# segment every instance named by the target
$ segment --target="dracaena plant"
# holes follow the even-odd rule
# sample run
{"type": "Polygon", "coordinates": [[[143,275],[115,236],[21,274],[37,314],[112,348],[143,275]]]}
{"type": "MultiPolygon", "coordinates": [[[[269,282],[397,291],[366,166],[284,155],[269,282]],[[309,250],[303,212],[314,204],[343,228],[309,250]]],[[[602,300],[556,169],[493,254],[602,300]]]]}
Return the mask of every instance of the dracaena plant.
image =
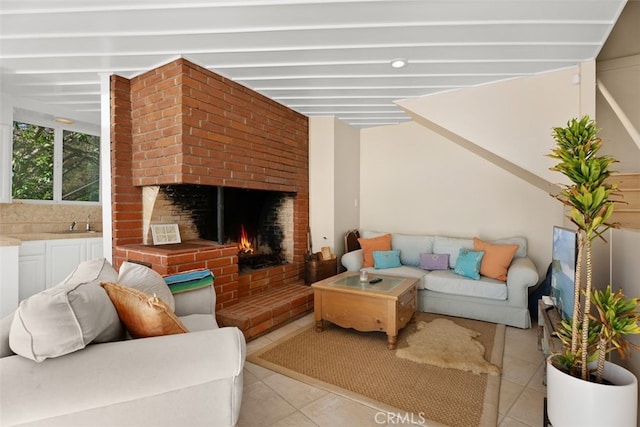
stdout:
{"type": "Polygon", "coordinates": [[[589,314],[590,320],[598,326],[597,330],[596,351],[598,359],[596,378],[596,382],[602,382],[605,357],[609,352],[616,350],[621,359],[625,359],[631,351],[640,349],[640,347],[629,341],[625,336],[632,334],[640,334],[640,314],[638,310],[639,298],[625,298],[621,290],[613,293],[609,284],[604,291],[596,290],[592,293],[591,300],[596,309],[596,314],[589,314]]]}
{"type": "MultiPolygon", "coordinates": [[[[569,208],[568,219],[576,225],[578,234],[573,314],[571,323],[565,322],[559,335],[567,349],[558,359],[572,375],[579,371],[579,377],[588,381],[588,362],[594,359],[599,360],[602,353],[602,365],[609,345],[619,348],[617,342],[601,336],[611,333],[611,328],[603,326],[603,317],[591,315],[591,305],[594,294],[592,283],[592,241],[598,237],[603,238],[603,233],[618,224],[609,223],[616,201],[609,199],[617,190],[617,185],[607,181],[611,174],[610,167],[618,161],[609,155],[597,156],[598,152],[602,146],[602,140],[597,135],[599,131],[594,121],[587,116],[578,119],[572,119],[563,127],[554,127],[552,135],[557,144],[548,156],[559,161],[551,170],[563,173],[571,183],[561,185],[560,192],[553,196],[569,208]],[[603,343],[602,339],[608,342],[603,351],[598,350],[603,343]],[[585,285],[582,276],[583,267],[585,271],[585,285]]],[[[605,309],[605,318],[613,316],[611,323],[616,323],[619,316],[605,309]]],[[[609,300],[596,292],[599,297],[598,301],[609,300]]],[[[622,329],[633,330],[628,326],[622,329]]]]}

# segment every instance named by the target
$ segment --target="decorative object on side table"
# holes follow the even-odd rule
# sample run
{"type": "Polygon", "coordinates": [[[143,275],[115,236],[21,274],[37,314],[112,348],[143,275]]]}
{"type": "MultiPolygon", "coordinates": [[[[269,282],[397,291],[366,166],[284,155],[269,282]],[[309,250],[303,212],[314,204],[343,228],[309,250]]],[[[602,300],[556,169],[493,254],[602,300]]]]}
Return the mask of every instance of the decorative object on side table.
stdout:
{"type": "Polygon", "coordinates": [[[336,255],[331,252],[329,247],[322,247],[320,252],[314,253],[310,253],[305,256],[305,284],[309,285],[313,283],[335,275],[337,274],[337,260],[336,255]]]}
{"type": "Polygon", "coordinates": [[[578,238],[578,252],[576,262],[573,314],[571,320],[562,320],[562,326],[557,332],[565,347],[565,352],[550,356],[547,360],[547,404],[549,419],[554,426],[573,425],[601,425],[636,426],[637,414],[637,379],[630,371],[605,360],[605,355],[616,349],[623,360],[631,350],[639,348],[626,340],[624,335],[640,333],[638,306],[638,298],[626,299],[621,291],[613,293],[609,284],[604,291],[592,289],[592,241],[610,228],[618,225],[608,223],[616,202],[609,197],[615,193],[617,186],[604,182],[611,174],[609,167],[617,161],[611,156],[596,156],[602,145],[595,122],[585,115],[582,119],[571,119],[564,128],[558,127],[552,131],[557,145],[548,156],[559,161],[551,170],[563,173],[572,183],[562,186],[560,193],[554,196],[571,210],[568,217],[577,228],[578,238]],[[586,285],[582,284],[583,260],[585,264],[586,285]]]}

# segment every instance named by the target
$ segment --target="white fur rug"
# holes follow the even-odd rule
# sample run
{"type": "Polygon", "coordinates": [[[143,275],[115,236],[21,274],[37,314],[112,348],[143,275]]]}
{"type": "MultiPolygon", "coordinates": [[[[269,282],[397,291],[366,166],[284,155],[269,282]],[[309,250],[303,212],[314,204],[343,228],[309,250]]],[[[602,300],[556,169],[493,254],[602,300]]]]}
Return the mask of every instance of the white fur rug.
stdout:
{"type": "Polygon", "coordinates": [[[447,319],[435,319],[430,322],[420,321],[417,326],[417,331],[407,338],[408,346],[397,350],[395,356],[416,362],[428,364],[444,368],[451,368],[479,374],[500,375],[500,368],[488,362],[484,358],[485,347],[473,338],[480,336],[478,332],[462,327],[447,319]]]}

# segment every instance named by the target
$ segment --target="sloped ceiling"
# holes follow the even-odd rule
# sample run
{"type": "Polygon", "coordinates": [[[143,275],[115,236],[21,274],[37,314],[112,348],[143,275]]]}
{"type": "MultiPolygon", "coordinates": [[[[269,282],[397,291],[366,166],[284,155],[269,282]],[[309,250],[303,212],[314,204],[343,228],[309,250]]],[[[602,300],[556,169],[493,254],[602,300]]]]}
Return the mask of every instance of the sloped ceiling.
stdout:
{"type": "Polygon", "coordinates": [[[411,120],[393,101],[571,67],[597,56],[625,4],[625,0],[509,0],[380,1],[244,0],[230,1],[122,0],[87,1],[83,0],[0,0],[0,91],[70,111],[77,118],[94,123],[100,122],[100,73],[114,73],[129,78],[181,56],[221,74],[309,116],[335,116],[355,127],[365,127],[411,120]],[[393,58],[405,58],[409,65],[398,70],[389,66],[393,58]]]}

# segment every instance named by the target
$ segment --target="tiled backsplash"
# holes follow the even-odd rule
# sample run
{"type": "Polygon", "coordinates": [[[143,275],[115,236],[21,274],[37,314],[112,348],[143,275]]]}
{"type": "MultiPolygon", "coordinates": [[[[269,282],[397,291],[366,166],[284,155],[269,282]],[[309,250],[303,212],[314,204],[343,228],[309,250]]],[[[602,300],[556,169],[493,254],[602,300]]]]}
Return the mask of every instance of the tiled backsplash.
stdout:
{"type": "Polygon", "coordinates": [[[102,231],[102,211],[100,206],[67,205],[26,203],[15,202],[10,204],[0,204],[0,235],[24,234],[29,233],[54,232],[67,230],[73,221],[77,221],[76,229],[85,230],[88,217],[93,231],[102,231]]]}

